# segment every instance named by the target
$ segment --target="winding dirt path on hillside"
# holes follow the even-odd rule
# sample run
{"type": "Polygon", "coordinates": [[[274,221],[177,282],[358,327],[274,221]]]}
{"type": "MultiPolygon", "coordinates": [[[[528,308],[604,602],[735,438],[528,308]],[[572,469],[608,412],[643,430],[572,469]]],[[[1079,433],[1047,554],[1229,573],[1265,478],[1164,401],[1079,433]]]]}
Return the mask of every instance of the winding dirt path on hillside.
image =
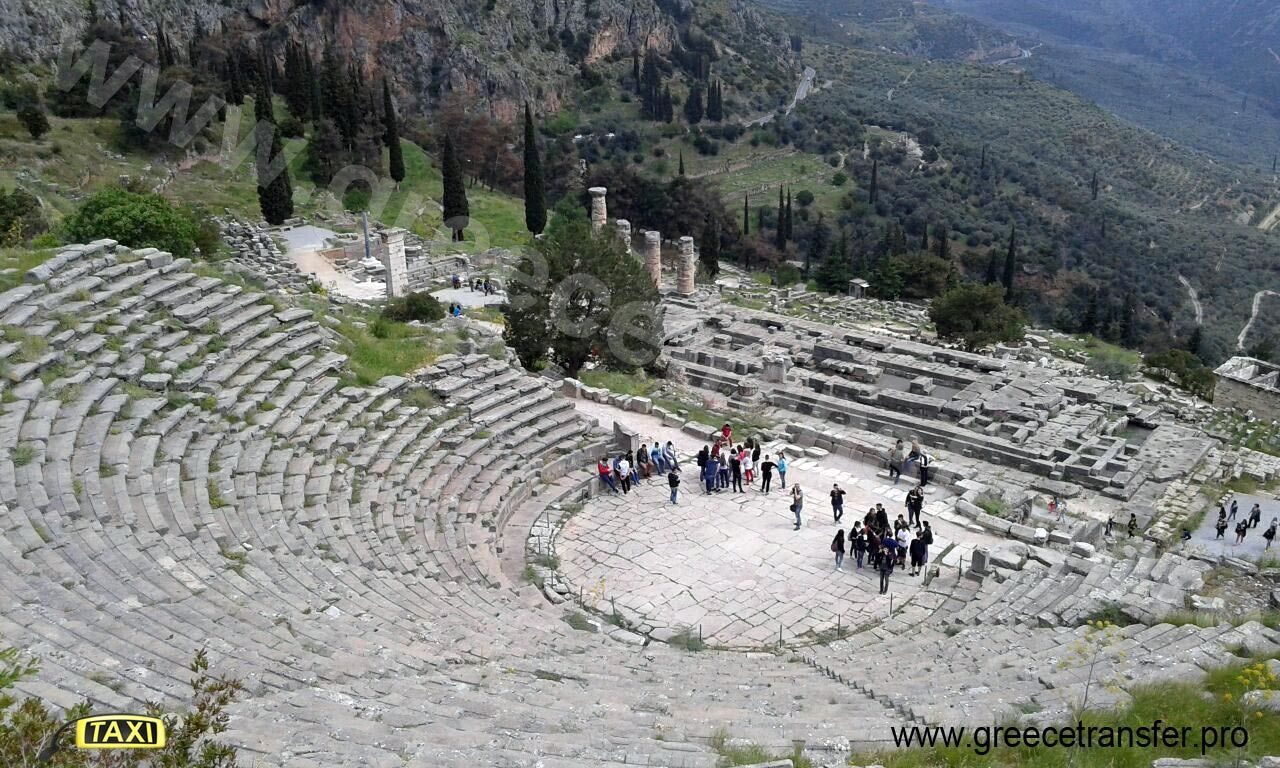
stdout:
{"type": "Polygon", "coordinates": [[[1196,319],[1197,326],[1203,325],[1203,309],[1197,292],[1188,279],[1179,273],[1177,277],[1180,283],[1186,288],[1193,306],[1196,319]]]}
{"type": "Polygon", "coordinates": [[[1277,205],[1262,221],[1258,226],[1259,230],[1270,231],[1280,224],[1280,205],[1277,205]]]}
{"type": "Polygon", "coordinates": [[[1263,290],[1257,292],[1254,297],[1251,317],[1240,333],[1237,339],[1237,350],[1245,350],[1245,343],[1253,325],[1257,318],[1261,308],[1262,300],[1269,296],[1276,297],[1280,297],[1280,292],[1269,290],[1263,290]]]}

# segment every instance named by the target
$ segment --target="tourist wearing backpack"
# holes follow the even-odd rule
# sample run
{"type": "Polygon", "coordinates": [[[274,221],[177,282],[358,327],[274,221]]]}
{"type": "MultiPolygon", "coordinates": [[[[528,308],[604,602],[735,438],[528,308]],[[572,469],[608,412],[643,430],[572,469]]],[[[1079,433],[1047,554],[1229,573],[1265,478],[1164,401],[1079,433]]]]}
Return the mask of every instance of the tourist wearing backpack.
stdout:
{"type": "Polygon", "coordinates": [[[852,535],[851,550],[855,558],[856,567],[859,571],[863,568],[864,560],[867,550],[867,540],[862,531],[858,531],[856,535],[852,535]]]}
{"type": "Polygon", "coordinates": [[[793,485],[792,492],[792,497],[791,510],[795,516],[795,526],[794,530],[799,530],[802,524],[803,494],[799,485],[793,485]]]}
{"type": "Polygon", "coordinates": [[[836,571],[842,571],[842,565],[844,557],[845,533],[843,529],[840,529],[832,540],[831,549],[835,556],[836,571]]]}

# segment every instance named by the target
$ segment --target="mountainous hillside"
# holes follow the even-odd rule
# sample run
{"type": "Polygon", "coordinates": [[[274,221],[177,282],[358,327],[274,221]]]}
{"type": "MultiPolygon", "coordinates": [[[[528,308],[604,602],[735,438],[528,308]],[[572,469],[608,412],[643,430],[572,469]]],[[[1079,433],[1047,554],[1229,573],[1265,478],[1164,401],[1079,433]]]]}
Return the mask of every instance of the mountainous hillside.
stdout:
{"type": "MultiPolygon", "coordinates": [[[[406,225],[428,235],[438,227],[435,185],[422,183],[430,153],[440,169],[452,142],[473,188],[503,195],[502,228],[471,215],[518,245],[523,234],[512,210],[525,188],[523,104],[530,103],[548,203],[585,198],[585,185],[610,186],[610,211],[639,228],[686,236],[744,266],[768,270],[779,283],[806,279],[816,287],[841,291],[860,276],[880,298],[930,299],[965,281],[1005,283],[1005,296],[1036,322],[1154,352],[1189,347],[1211,362],[1272,336],[1266,300],[1250,325],[1255,292],[1279,289],[1280,183],[1274,173],[1215,158],[1130,123],[1039,76],[1037,62],[1073,49],[1046,45],[954,13],[910,0],[847,0],[832,6],[807,0],[769,0],[771,9],[732,0],[489,0],[256,0],[246,5],[111,4],[103,0],[92,35],[112,39],[115,50],[161,63],[166,83],[196,81],[198,98],[216,94],[278,120],[295,179],[291,209],[306,215],[323,203],[362,211],[371,191],[360,187],[325,196],[336,171],[348,162],[382,175],[393,164],[384,143],[389,103],[402,118],[403,137],[415,148],[408,186],[428,193],[406,225]]],[[[89,149],[122,161],[139,177],[184,201],[201,198],[199,185],[216,186],[217,124],[178,151],[138,125],[143,86],[136,80],[100,109],[78,91],[58,92],[46,66],[62,35],[85,38],[84,11],[56,5],[45,17],[23,5],[6,23],[4,108],[14,112],[0,164],[0,179],[70,209],[89,187],[61,144],[91,135],[89,149]],[[43,103],[58,120],[47,138],[24,139],[18,112],[43,103]]],[[[210,205],[253,211],[249,168],[204,198],[210,205]]],[[[1091,59],[1056,59],[1086,79],[1091,59]]],[[[75,164],[94,161],[77,144],[75,164]]]]}
{"type": "Polygon", "coordinates": [[[1280,102],[1280,6],[1269,0],[934,0],[938,5],[990,20],[1003,26],[1022,25],[1049,39],[1122,52],[1197,69],[1239,89],[1267,100],[1273,108],[1280,102]]]}
{"type": "MultiPolygon", "coordinates": [[[[665,56],[711,44],[717,54],[730,46],[760,81],[776,80],[789,68],[788,38],[754,7],[738,0],[693,3],[689,0],[390,0],[191,0],[98,0],[97,15],[142,38],[154,39],[161,28],[183,48],[194,38],[207,35],[230,45],[266,46],[281,60],[286,42],[297,42],[315,52],[332,45],[348,59],[369,74],[389,73],[407,110],[424,111],[453,93],[487,109],[492,116],[511,121],[526,101],[552,112],[558,111],[578,82],[600,63],[630,58],[634,51],[650,48],[665,56]]],[[[64,40],[77,40],[88,26],[87,4],[81,0],[0,0],[0,49],[22,59],[54,60],[64,40]]]]}
{"type": "Polygon", "coordinates": [[[1271,171],[1280,126],[1280,9],[1264,0],[1224,1],[1166,0],[1069,0],[1062,2],[1043,0],[933,0],[938,7],[973,15],[1020,38],[1020,44],[1035,56],[1016,63],[1041,78],[1073,91],[1134,122],[1218,158],[1271,171]]]}

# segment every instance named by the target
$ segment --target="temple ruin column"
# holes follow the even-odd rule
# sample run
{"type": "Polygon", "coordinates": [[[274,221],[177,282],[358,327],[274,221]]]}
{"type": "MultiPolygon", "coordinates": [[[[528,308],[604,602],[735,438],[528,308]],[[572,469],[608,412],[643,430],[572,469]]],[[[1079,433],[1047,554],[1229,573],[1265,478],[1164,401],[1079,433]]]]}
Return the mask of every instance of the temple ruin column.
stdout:
{"type": "Polygon", "coordinates": [[[657,231],[650,230],[644,232],[644,257],[646,270],[653,280],[655,285],[661,287],[662,268],[661,261],[661,234],[657,231]]]}
{"type": "Polygon", "coordinates": [[[594,232],[600,232],[607,223],[607,209],[606,200],[607,188],[603,187],[593,187],[588,190],[591,197],[591,225],[594,232]]]}
{"type": "Polygon", "coordinates": [[[696,258],[694,240],[690,235],[679,238],[678,245],[679,252],[677,266],[677,293],[687,296],[695,293],[696,258]]]}
{"type": "Polygon", "coordinates": [[[630,222],[624,219],[617,219],[615,223],[617,234],[623,245],[630,251],[632,244],[632,230],[630,222]]]}
{"type": "Polygon", "coordinates": [[[383,263],[386,274],[387,298],[392,299],[406,295],[408,291],[408,279],[404,240],[407,233],[404,228],[393,228],[382,231],[381,236],[383,247],[383,263]]]}

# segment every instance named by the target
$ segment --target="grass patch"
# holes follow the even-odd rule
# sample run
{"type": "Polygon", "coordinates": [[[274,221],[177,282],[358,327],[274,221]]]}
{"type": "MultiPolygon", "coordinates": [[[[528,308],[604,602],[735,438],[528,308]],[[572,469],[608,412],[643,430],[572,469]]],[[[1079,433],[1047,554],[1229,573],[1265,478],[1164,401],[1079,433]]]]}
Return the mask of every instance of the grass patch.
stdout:
{"type": "Polygon", "coordinates": [[[366,319],[348,316],[341,321],[337,330],[344,340],[338,351],[348,356],[350,367],[358,384],[365,386],[373,385],[384,376],[408,374],[431,363],[440,355],[452,349],[456,341],[453,337],[405,324],[378,318],[376,330],[372,316],[366,319]]]}
{"type": "Polygon", "coordinates": [[[56,249],[32,249],[16,247],[12,248],[0,248],[0,291],[6,291],[23,283],[27,272],[50,258],[56,253],[56,249]],[[7,270],[16,270],[8,273],[7,270]]]}
{"type": "Polygon", "coordinates": [[[36,453],[35,448],[28,444],[17,445],[12,451],[11,459],[16,468],[28,465],[34,460],[36,453]]]}
{"type": "Polygon", "coordinates": [[[794,768],[813,768],[813,763],[805,756],[799,746],[794,747],[791,753],[777,755],[757,744],[730,744],[730,738],[727,732],[722,729],[715,732],[709,739],[709,745],[720,757],[719,765],[727,767],[752,765],[790,759],[794,768]]]}
{"type": "Polygon", "coordinates": [[[682,401],[660,397],[654,399],[654,405],[674,413],[683,410],[688,414],[688,419],[717,428],[726,422],[730,423],[734,428],[736,441],[741,442],[752,433],[774,429],[774,423],[761,417],[758,413],[743,414],[717,409],[703,405],[691,405],[682,401]]]}
{"type": "Polygon", "coordinates": [[[579,373],[579,380],[588,386],[606,389],[616,394],[642,397],[651,395],[659,387],[658,382],[650,378],[645,372],[625,373],[610,371],[602,369],[595,369],[579,373]]]}
{"type": "Polygon", "coordinates": [[[995,517],[1004,518],[1008,518],[1011,510],[1007,501],[996,495],[988,492],[984,492],[975,499],[975,504],[985,512],[995,517]]]}
{"type": "Polygon", "coordinates": [[[424,387],[415,387],[405,391],[400,394],[400,399],[403,404],[425,410],[437,406],[439,402],[433,393],[424,387]]]}
{"type": "Polygon", "coordinates": [[[221,496],[216,484],[212,479],[207,482],[207,491],[210,504],[213,508],[221,508],[230,506],[230,503],[221,496]]]}
{"type": "Polygon", "coordinates": [[[598,632],[597,626],[583,613],[577,611],[573,611],[565,614],[564,619],[574,630],[592,633],[598,632]]]}
{"type": "Polygon", "coordinates": [[[1116,626],[1123,627],[1141,623],[1135,618],[1123,610],[1118,604],[1110,603],[1082,618],[1077,626],[1091,625],[1100,622],[1108,623],[1116,626]]]}
{"type": "Polygon", "coordinates": [[[559,559],[556,555],[543,553],[539,555],[534,561],[534,564],[552,570],[557,570],[560,565],[559,559]]]}
{"type": "Polygon", "coordinates": [[[0,338],[7,342],[17,343],[19,347],[17,354],[19,361],[29,363],[35,362],[47,352],[48,348],[47,340],[42,337],[33,335],[13,326],[2,326],[0,330],[0,338]]]}
{"type": "Polygon", "coordinates": [[[219,551],[223,558],[228,562],[227,568],[237,573],[237,575],[243,576],[244,569],[248,561],[247,553],[240,551],[233,551],[224,549],[219,551]]]}
{"type": "Polygon", "coordinates": [[[694,628],[684,627],[668,641],[668,644],[674,647],[693,652],[705,650],[706,645],[700,636],[700,632],[694,628]]]}
{"type": "Polygon", "coordinates": [[[535,586],[541,590],[544,585],[544,581],[536,569],[532,564],[526,564],[522,573],[522,577],[524,581],[535,586]]]}

